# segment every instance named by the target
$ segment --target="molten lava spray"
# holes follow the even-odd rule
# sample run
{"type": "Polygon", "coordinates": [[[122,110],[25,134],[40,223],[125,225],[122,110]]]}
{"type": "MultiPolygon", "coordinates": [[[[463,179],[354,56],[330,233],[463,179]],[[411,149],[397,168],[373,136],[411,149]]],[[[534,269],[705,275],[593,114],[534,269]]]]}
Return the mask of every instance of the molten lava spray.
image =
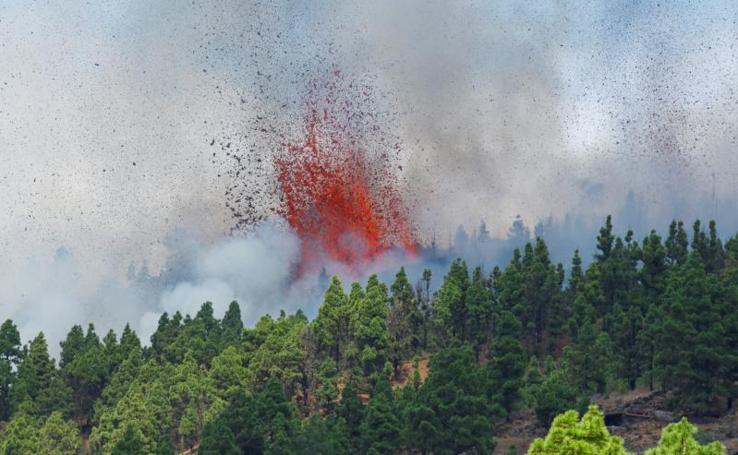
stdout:
{"type": "MultiPolygon", "coordinates": [[[[376,259],[390,250],[399,249],[412,256],[416,250],[415,232],[409,221],[407,206],[402,201],[387,153],[371,158],[360,148],[358,140],[351,133],[349,124],[341,124],[331,115],[336,106],[345,114],[353,105],[349,102],[338,102],[330,97],[321,99],[329,107],[321,107],[314,99],[309,101],[305,121],[305,138],[302,144],[285,144],[284,151],[274,159],[285,218],[302,240],[302,271],[327,259],[347,265],[352,271],[361,272],[376,259]]],[[[350,113],[345,118],[357,118],[350,113]]]]}

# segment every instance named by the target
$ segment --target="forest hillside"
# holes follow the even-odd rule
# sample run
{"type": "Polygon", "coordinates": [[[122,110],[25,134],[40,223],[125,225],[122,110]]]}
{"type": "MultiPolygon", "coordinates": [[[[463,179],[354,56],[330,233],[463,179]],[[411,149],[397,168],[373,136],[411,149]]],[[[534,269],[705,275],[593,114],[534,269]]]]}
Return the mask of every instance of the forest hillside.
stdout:
{"type": "Polygon", "coordinates": [[[738,236],[721,241],[714,223],[694,223],[689,233],[682,222],[672,222],[664,238],[654,230],[642,239],[615,235],[609,216],[595,240],[598,252],[587,267],[576,250],[568,266],[552,263],[547,245],[541,238],[514,252],[508,265],[487,271],[455,259],[443,277],[432,277],[430,271],[411,278],[400,268],[393,283],[384,284],[374,275],[365,283],[345,283],[333,276],[316,317],[311,321],[301,312],[262,317],[252,328],[243,325],[239,304],[234,301],[220,319],[206,301],[196,314],[162,314],[155,333],[145,344],[127,324],[120,332],[97,333],[93,325],[70,327],[58,360],[52,359],[43,332],[24,344],[12,319],[0,326],[0,452],[11,454],[60,453],[240,454],[425,453],[624,453],[652,447],[651,455],[679,453],[726,453],[718,439],[730,447],[738,437],[738,428],[717,431],[714,424],[736,416],[734,400],[738,393],[738,236]],[[639,429],[655,426],[653,438],[645,447],[627,446],[639,429]],[[561,451],[569,444],[580,452],[561,451]]]}

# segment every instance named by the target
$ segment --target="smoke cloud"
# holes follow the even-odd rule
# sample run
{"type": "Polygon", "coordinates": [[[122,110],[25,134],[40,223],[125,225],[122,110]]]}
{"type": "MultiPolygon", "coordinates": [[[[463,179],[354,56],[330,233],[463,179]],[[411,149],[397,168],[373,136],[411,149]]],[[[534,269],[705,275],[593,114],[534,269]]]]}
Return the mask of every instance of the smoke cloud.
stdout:
{"type": "MultiPolygon", "coordinates": [[[[594,236],[605,214],[613,213],[619,232],[632,227],[640,238],[652,227],[664,229],[671,219],[716,218],[723,236],[738,231],[737,154],[738,5],[720,0],[692,3],[603,1],[499,2],[390,1],[356,2],[235,1],[191,2],[128,0],[114,3],[10,1],[0,3],[0,194],[0,319],[14,318],[27,339],[44,329],[53,347],[73,323],[95,322],[99,333],[129,321],[147,338],[162,311],[193,312],[207,299],[221,312],[232,298],[241,301],[247,323],[266,312],[304,307],[313,312],[325,282],[319,272],[296,277],[300,241],[272,214],[279,201],[270,164],[275,149],[303,135],[305,84],[339,67],[346,80],[373,89],[371,111],[383,137],[360,131],[371,153],[390,142],[397,152],[397,178],[423,240],[487,266],[506,262],[512,248],[537,235],[549,240],[555,260],[566,261],[575,247],[591,257],[594,236]],[[268,222],[239,231],[225,194],[238,194],[241,208],[268,222]],[[243,173],[234,171],[233,160],[250,164],[243,173]]],[[[398,265],[410,263],[412,278],[428,265],[440,273],[444,263],[431,253],[414,260],[392,253],[372,264],[384,279],[390,279],[398,265]]],[[[326,264],[327,273],[353,274],[337,264],[326,264]]]]}

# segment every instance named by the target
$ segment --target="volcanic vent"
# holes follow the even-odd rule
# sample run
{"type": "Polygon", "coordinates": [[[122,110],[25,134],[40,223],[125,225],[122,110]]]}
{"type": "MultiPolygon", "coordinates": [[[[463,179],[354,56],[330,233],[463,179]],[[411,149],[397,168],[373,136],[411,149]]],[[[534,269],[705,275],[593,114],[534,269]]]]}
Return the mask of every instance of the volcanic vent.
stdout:
{"type": "MultiPolygon", "coordinates": [[[[391,251],[398,251],[406,255],[415,255],[417,245],[415,229],[410,220],[408,207],[399,189],[397,154],[400,146],[387,132],[382,116],[372,109],[374,93],[372,87],[347,81],[339,71],[333,71],[323,82],[314,80],[303,95],[299,127],[295,127],[293,118],[286,129],[300,132],[290,134],[271,125],[267,128],[259,125],[259,131],[279,138],[272,146],[272,177],[279,200],[275,210],[289,225],[301,239],[301,260],[297,269],[301,273],[331,262],[342,264],[357,273],[364,271],[376,260],[391,251]]],[[[254,161],[237,159],[239,165],[248,164],[254,161]]],[[[259,219],[251,214],[249,219],[259,219]]]]}

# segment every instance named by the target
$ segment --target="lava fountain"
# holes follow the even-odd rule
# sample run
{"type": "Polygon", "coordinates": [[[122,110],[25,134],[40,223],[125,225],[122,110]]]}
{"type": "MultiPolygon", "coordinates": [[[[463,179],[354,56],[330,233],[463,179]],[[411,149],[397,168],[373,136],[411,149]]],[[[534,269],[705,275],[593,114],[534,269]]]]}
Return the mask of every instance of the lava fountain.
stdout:
{"type": "Polygon", "coordinates": [[[373,262],[390,251],[400,250],[406,255],[414,255],[417,247],[415,230],[409,220],[407,205],[403,202],[387,153],[369,157],[351,133],[349,123],[341,123],[333,115],[337,107],[343,113],[341,117],[355,120],[363,116],[349,112],[354,104],[326,97],[321,99],[327,106],[321,107],[316,99],[309,100],[305,116],[304,140],[296,144],[285,143],[283,151],[275,157],[276,176],[283,206],[283,216],[302,240],[302,255],[300,271],[312,268],[327,260],[344,264],[351,270],[358,273],[367,269],[373,262]]]}

